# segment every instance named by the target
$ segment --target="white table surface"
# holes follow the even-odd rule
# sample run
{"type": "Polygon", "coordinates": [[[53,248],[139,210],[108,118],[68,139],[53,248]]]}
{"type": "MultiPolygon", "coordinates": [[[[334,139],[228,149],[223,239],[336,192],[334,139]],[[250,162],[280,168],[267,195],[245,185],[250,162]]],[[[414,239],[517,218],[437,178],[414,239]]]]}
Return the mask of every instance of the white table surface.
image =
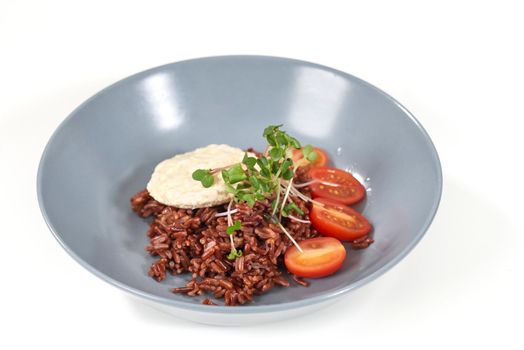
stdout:
{"type": "Polygon", "coordinates": [[[1,243],[0,349],[55,346],[59,348],[88,349],[104,343],[121,348],[188,348],[193,343],[237,350],[250,341],[255,349],[272,346],[325,349],[329,347],[354,349],[394,347],[436,349],[451,345],[469,347],[523,348],[524,248],[523,204],[524,100],[523,11],[503,0],[491,6],[441,1],[428,5],[418,1],[358,2],[356,6],[323,0],[315,3],[224,1],[165,2],[55,1],[0,1],[0,190],[1,243]],[[416,115],[432,137],[441,157],[444,175],[444,192],[439,212],[427,235],[408,257],[382,277],[322,311],[297,319],[253,327],[225,328],[204,326],[182,321],[147,307],[89,273],[69,257],[47,230],[36,203],[36,170],[41,152],[54,129],[78,104],[112,82],[153,66],[189,58],[226,54],[260,54],[297,58],[327,65],[356,75],[387,91],[416,115]]]}

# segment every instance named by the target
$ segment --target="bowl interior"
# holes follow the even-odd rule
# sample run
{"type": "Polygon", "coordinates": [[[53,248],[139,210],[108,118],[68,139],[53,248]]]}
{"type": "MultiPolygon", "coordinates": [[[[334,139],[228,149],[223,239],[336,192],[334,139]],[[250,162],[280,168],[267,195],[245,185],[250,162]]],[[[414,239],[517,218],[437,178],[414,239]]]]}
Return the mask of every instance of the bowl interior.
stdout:
{"type": "Polygon", "coordinates": [[[416,121],[397,103],[379,90],[352,76],[324,67],[304,62],[277,58],[232,56],[192,60],[160,67],[138,74],[112,85],[84,103],[59,127],[48,144],[40,165],[38,184],[40,203],[47,222],[59,240],[71,254],[92,271],[118,285],[140,294],[179,305],[199,304],[200,300],[170,293],[169,287],[183,285],[188,276],[170,276],[161,284],[148,277],[147,270],[153,259],[146,254],[148,223],[131,212],[128,200],[134,193],[144,188],[155,165],[167,157],[212,143],[225,143],[243,148],[252,147],[261,149],[264,144],[261,132],[266,125],[282,123],[287,131],[304,142],[320,146],[328,152],[335,166],[352,171],[362,180],[368,191],[367,199],[358,206],[374,226],[375,243],[366,250],[350,252],[341,271],[330,277],[314,281],[310,287],[275,288],[269,293],[257,298],[253,306],[283,304],[299,300],[313,301],[351,289],[380,274],[399,260],[417,243],[430,223],[437,208],[441,190],[440,165],[432,143],[416,121]]]}

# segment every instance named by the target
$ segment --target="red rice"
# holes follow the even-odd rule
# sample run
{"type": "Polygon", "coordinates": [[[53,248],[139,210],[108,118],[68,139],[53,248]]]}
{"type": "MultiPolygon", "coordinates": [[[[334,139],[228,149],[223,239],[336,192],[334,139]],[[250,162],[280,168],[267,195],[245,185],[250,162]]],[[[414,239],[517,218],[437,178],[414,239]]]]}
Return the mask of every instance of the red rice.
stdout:
{"type": "MultiPolygon", "coordinates": [[[[151,243],[144,249],[151,255],[158,258],[150,267],[147,274],[158,281],[164,280],[169,272],[173,275],[191,273],[191,278],[184,286],[172,288],[172,292],[195,296],[205,293],[212,294],[215,299],[224,299],[224,305],[237,305],[251,302],[254,296],[268,292],[275,286],[289,287],[290,283],[283,275],[283,254],[293,244],[277,225],[269,223],[264,218],[271,210],[269,200],[259,201],[251,208],[245,204],[235,204],[237,211],[232,216],[233,220],[241,220],[243,229],[234,235],[235,248],[243,250],[243,256],[233,261],[226,259],[231,247],[229,237],[226,232],[227,224],[226,216],[215,217],[216,213],[228,210],[224,205],[198,209],[182,209],[164,205],[152,198],[146,189],[131,197],[131,207],[136,214],[143,218],[149,217],[153,218],[147,233],[151,243]]],[[[309,224],[282,218],[282,224],[297,242],[319,236],[318,232],[309,224]]],[[[367,236],[352,242],[352,249],[366,249],[374,240],[367,236]]],[[[295,215],[300,219],[308,219],[309,205],[300,200],[290,197],[303,210],[304,215],[295,215]]],[[[293,282],[307,287],[310,283],[292,274],[293,282]]],[[[202,303],[208,305],[217,305],[207,297],[202,303]]],[[[309,189],[303,188],[304,193],[309,189]]]]}
{"type": "MultiPolygon", "coordinates": [[[[225,216],[215,218],[215,214],[227,210],[223,205],[214,207],[189,210],[166,206],[154,200],[146,190],[137,193],[131,200],[132,209],[141,217],[154,217],[147,234],[151,243],[145,248],[150,254],[158,258],[149,269],[148,274],[158,281],[164,280],[168,273],[174,274],[192,273],[192,277],[185,286],[171,289],[172,293],[183,293],[192,296],[210,292],[217,299],[223,298],[226,305],[237,305],[251,302],[254,296],[265,293],[276,285],[286,287],[291,283],[282,275],[283,256],[288,247],[293,245],[279,227],[264,220],[264,214],[270,213],[270,204],[268,200],[257,202],[252,209],[245,204],[234,205],[239,210],[232,216],[233,220],[241,220],[243,230],[234,234],[235,248],[243,250],[243,255],[232,262],[226,258],[231,249],[229,237],[226,232],[227,220],[225,216]]],[[[318,236],[317,231],[309,224],[283,219],[283,225],[296,241],[312,238],[318,236]]],[[[309,208],[303,201],[295,201],[304,212],[304,219],[308,216],[309,208]]],[[[204,303],[210,305],[210,300],[205,298],[204,303]]]]}

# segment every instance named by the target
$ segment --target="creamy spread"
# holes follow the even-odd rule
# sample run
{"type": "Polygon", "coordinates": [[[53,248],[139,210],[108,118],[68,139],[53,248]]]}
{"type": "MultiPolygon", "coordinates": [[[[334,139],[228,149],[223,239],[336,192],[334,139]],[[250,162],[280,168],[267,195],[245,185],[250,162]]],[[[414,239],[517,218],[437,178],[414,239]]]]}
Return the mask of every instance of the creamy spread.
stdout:
{"type": "Polygon", "coordinates": [[[215,182],[210,188],[204,188],[200,182],[193,179],[191,174],[197,169],[213,169],[223,167],[241,162],[245,152],[240,149],[223,144],[221,145],[212,144],[205,147],[197,149],[193,151],[177,155],[172,158],[164,160],[156,166],[147,187],[150,194],[154,199],[166,205],[182,208],[199,208],[212,206],[226,203],[231,199],[231,195],[227,191],[223,180],[219,171],[215,178],[215,182]]]}

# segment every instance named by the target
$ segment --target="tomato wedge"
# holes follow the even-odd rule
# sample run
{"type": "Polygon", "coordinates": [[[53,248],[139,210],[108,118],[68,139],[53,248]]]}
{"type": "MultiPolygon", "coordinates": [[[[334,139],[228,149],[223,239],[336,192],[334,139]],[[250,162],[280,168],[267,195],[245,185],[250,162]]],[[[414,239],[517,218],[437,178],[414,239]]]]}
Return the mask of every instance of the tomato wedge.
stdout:
{"type": "Polygon", "coordinates": [[[324,204],[324,206],[314,203],[310,215],[310,220],[312,224],[321,234],[342,240],[351,241],[364,236],[370,232],[372,227],[365,217],[355,210],[337,202],[324,198],[318,198],[314,201],[324,204]]]}
{"type": "Polygon", "coordinates": [[[327,198],[348,205],[356,203],[362,200],[365,196],[366,190],[354,176],[348,172],[332,167],[314,167],[309,170],[309,175],[312,180],[316,180],[319,181],[309,185],[314,198],[318,197],[327,198]]]}
{"type": "Polygon", "coordinates": [[[314,166],[312,167],[320,166],[325,166],[327,165],[329,161],[329,157],[327,156],[326,152],[319,148],[315,147],[314,146],[314,150],[317,154],[317,158],[312,162],[303,159],[303,154],[301,149],[297,149],[293,150],[293,152],[292,159],[295,164],[300,161],[303,160],[304,164],[304,165],[301,166],[314,166]]]}
{"type": "Polygon", "coordinates": [[[346,256],[346,251],[343,245],[336,239],[329,237],[316,237],[318,238],[307,239],[298,243],[303,251],[302,254],[295,246],[291,246],[285,253],[285,264],[289,272],[301,277],[316,278],[328,276],[340,269],[346,256]]]}

